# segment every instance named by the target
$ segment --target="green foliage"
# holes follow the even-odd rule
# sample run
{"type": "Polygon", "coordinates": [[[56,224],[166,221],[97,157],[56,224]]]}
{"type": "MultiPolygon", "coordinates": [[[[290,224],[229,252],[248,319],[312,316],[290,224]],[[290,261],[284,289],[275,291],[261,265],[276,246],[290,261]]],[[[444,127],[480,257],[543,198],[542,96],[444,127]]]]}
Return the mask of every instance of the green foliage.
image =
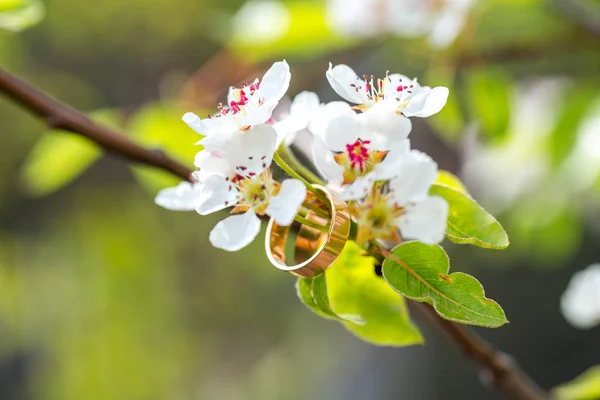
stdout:
{"type": "Polygon", "coordinates": [[[565,92],[566,93],[558,121],[551,133],[548,140],[550,157],[555,166],[560,165],[572,151],[577,140],[578,128],[594,103],[594,100],[598,95],[599,90],[597,85],[591,84],[585,82],[565,92]]]}
{"type": "MultiPolygon", "coordinates": [[[[68,132],[57,130],[44,133],[34,146],[27,158],[20,172],[22,183],[28,193],[34,196],[42,196],[47,195],[65,186],[79,176],[97,159],[101,156],[101,149],[84,137],[68,132]]],[[[120,115],[114,110],[100,110],[90,113],[90,117],[100,123],[112,126],[119,125],[120,115]]]]}
{"type": "Polygon", "coordinates": [[[39,0],[0,0],[0,29],[12,32],[19,32],[35,25],[41,21],[45,14],[45,9],[43,3],[39,0]]]}
{"type": "Polygon", "coordinates": [[[486,68],[486,69],[473,70],[468,72],[468,83],[470,106],[470,110],[472,113],[473,119],[479,122],[484,135],[493,138],[504,136],[507,132],[510,119],[512,82],[509,77],[499,69],[486,68]]]}
{"type": "Polygon", "coordinates": [[[342,323],[350,331],[363,340],[377,345],[398,346],[405,346],[420,343],[424,340],[415,325],[411,322],[405,300],[386,285],[384,281],[374,273],[374,258],[363,256],[362,249],[353,242],[348,242],[342,253],[331,267],[325,273],[326,286],[317,278],[313,278],[307,282],[300,279],[298,293],[302,301],[312,310],[318,314],[327,318],[333,318],[332,314],[345,317],[342,323]],[[352,320],[356,322],[356,316],[360,317],[363,323],[359,324],[348,322],[348,315],[353,315],[352,320]],[[309,289],[314,283],[314,279],[318,279],[317,288],[308,296],[309,289]],[[324,299],[326,289],[328,301],[324,299]]]}
{"type": "Polygon", "coordinates": [[[509,243],[508,236],[500,224],[493,216],[488,213],[472,198],[467,194],[459,191],[451,187],[439,184],[433,184],[430,190],[430,194],[440,196],[448,202],[449,206],[448,224],[446,232],[446,237],[453,242],[463,244],[472,244],[483,248],[502,249],[508,247],[509,243]]]}
{"type": "Polygon", "coordinates": [[[383,276],[390,286],[406,297],[431,304],[442,317],[457,322],[488,327],[499,327],[508,322],[502,309],[496,302],[486,297],[482,286],[474,277],[460,272],[448,274],[450,266],[448,256],[439,245],[428,245],[415,241],[404,243],[394,248],[383,263],[383,276]]]}
{"type": "MultiPolygon", "coordinates": [[[[261,20],[261,14],[266,14],[264,10],[256,9],[256,15],[247,15],[243,23],[234,23],[233,29],[234,33],[229,44],[230,49],[247,59],[259,61],[282,56],[308,56],[313,57],[326,51],[340,50],[356,43],[357,41],[335,35],[330,29],[325,18],[325,2],[316,2],[297,1],[288,3],[270,2],[253,2],[257,4],[270,4],[269,8],[275,7],[281,15],[276,17],[277,28],[270,26],[267,32],[271,33],[276,30],[279,34],[258,35],[252,34],[265,29],[247,29],[247,23],[265,22],[261,20]]],[[[274,20],[267,23],[273,24],[274,20]]]]}
{"type": "Polygon", "coordinates": [[[440,185],[449,187],[461,193],[468,194],[468,191],[460,179],[455,175],[448,171],[443,170],[439,170],[437,179],[436,179],[435,183],[440,185]]]}
{"type": "MultiPolygon", "coordinates": [[[[150,104],[143,107],[133,116],[128,125],[128,131],[141,143],[150,148],[165,151],[169,156],[179,160],[183,163],[190,164],[202,147],[193,145],[202,138],[186,125],[181,119],[182,112],[174,106],[165,104],[150,104]]],[[[143,165],[131,166],[137,179],[151,194],[163,188],[176,185],[180,179],[167,172],[143,165]]]]}
{"type": "Polygon", "coordinates": [[[600,365],[590,368],[572,381],[562,384],[553,389],[552,394],[554,400],[594,400],[600,398],[600,365]]]}
{"type": "Polygon", "coordinates": [[[428,118],[428,121],[439,135],[447,140],[455,142],[459,139],[464,132],[465,126],[465,121],[461,109],[456,91],[457,86],[455,80],[455,67],[439,63],[434,63],[428,72],[426,83],[432,86],[444,86],[449,88],[451,94],[448,98],[445,106],[440,112],[428,118]]]}

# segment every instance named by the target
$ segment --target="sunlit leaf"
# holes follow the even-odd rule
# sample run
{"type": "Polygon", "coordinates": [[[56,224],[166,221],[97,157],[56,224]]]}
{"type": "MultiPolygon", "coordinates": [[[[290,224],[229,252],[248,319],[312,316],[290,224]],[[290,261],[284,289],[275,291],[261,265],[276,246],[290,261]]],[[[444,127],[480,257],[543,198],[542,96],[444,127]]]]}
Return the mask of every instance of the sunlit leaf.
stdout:
{"type": "Polygon", "coordinates": [[[488,327],[499,327],[508,322],[502,309],[497,303],[486,297],[482,286],[474,277],[460,272],[448,274],[450,266],[448,256],[439,245],[428,245],[414,241],[404,243],[393,249],[383,263],[383,276],[390,286],[406,297],[431,304],[442,317],[457,322],[488,327]]]}
{"type": "Polygon", "coordinates": [[[510,111],[511,107],[510,100],[512,85],[510,79],[500,70],[488,68],[469,72],[468,76],[470,108],[474,119],[479,122],[484,135],[491,137],[500,137],[507,133],[510,116],[510,111]]]}
{"type": "Polygon", "coordinates": [[[453,242],[463,244],[472,244],[484,248],[501,249],[508,248],[509,242],[508,236],[501,225],[493,216],[488,213],[472,198],[467,194],[445,185],[437,184],[433,184],[430,190],[430,194],[440,196],[448,202],[449,206],[448,225],[446,231],[446,237],[453,242]]]}
{"type": "MultiPolygon", "coordinates": [[[[34,146],[27,158],[21,170],[21,180],[27,192],[34,196],[41,196],[49,194],[65,186],[84,172],[102,153],[101,149],[84,137],[68,132],[55,130],[43,134],[34,146]]],[[[120,115],[114,110],[100,110],[89,114],[91,118],[101,123],[111,126],[119,125],[120,115]]]]}
{"type": "Polygon", "coordinates": [[[435,183],[441,185],[449,187],[463,193],[468,194],[468,191],[461,180],[455,175],[448,171],[443,170],[439,170],[437,179],[436,179],[435,183]]]}
{"type": "Polygon", "coordinates": [[[43,18],[45,14],[45,9],[43,3],[38,0],[0,0],[0,29],[13,32],[19,32],[39,23],[43,18]]]}
{"type": "Polygon", "coordinates": [[[311,278],[299,278],[297,282],[297,292],[299,297],[307,307],[311,308],[316,313],[325,318],[351,322],[356,324],[363,325],[365,322],[362,317],[355,315],[338,315],[332,308],[329,299],[325,274],[320,274],[311,278]]]}
{"type": "Polygon", "coordinates": [[[411,320],[404,299],[387,286],[383,280],[374,273],[374,258],[362,255],[362,249],[353,242],[348,242],[344,250],[332,266],[326,271],[326,276],[330,302],[337,315],[358,315],[364,319],[365,325],[359,325],[347,322],[342,322],[346,328],[361,339],[374,344],[392,346],[405,346],[424,342],[422,336],[411,320]]]}
{"type": "MultiPolygon", "coordinates": [[[[202,138],[191,129],[181,120],[182,112],[174,106],[161,104],[151,104],[140,109],[136,115],[132,117],[128,126],[128,131],[140,142],[147,147],[165,152],[171,157],[191,166],[195,156],[202,148],[194,144],[202,138]]],[[[176,177],[169,173],[152,167],[136,165],[131,167],[140,183],[152,194],[163,188],[176,185],[181,179],[176,177]]]]}
{"type": "Polygon", "coordinates": [[[354,40],[336,35],[331,31],[326,21],[325,2],[312,2],[300,1],[284,3],[269,1],[252,1],[252,7],[245,7],[244,12],[236,17],[232,23],[233,35],[229,45],[233,51],[238,53],[246,59],[252,59],[257,61],[283,55],[287,57],[291,55],[300,55],[313,56],[332,49],[340,50],[347,46],[354,44],[354,40]]]}
{"type": "Polygon", "coordinates": [[[562,384],[556,387],[552,392],[553,396],[552,398],[556,400],[594,400],[600,398],[600,365],[590,368],[573,380],[562,384]]]}

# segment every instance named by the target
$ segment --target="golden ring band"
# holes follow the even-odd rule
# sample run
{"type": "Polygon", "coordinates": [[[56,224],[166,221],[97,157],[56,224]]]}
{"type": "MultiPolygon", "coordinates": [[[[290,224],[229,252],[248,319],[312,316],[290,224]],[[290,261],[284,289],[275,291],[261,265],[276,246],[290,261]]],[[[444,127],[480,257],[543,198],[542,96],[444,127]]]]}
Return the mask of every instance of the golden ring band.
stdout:
{"type": "Polygon", "coordinates": [[[296,265],[288,265],[286,261],[286,245],[291,226],[282,226],[278,224],[271,218],[268,224],[265,240],[266,253],[270,262],[280,270],[287,271],[299,277],[313,277],[330,267],[341,252],[350,234],[351,218],[347,210],[347,205],[333,197],[325,187],[313,185],[318,191],[324,194],[328,201],[326,204],[311,192],[307,192],[307,198],[303,204],[308,210],[305,218],[310,222],[325,227],[323,231],[307,225],[301,225],[296,240],[294,257],[296,265]]]}

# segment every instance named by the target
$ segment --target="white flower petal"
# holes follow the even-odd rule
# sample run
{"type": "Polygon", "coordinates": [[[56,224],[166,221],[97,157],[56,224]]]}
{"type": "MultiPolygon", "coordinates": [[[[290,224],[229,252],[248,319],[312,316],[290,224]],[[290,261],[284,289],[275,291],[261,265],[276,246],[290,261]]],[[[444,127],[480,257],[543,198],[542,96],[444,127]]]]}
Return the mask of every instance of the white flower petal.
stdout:
{"type": "Polygon", "coordinates": [[[367,102],[367,95],[363,80],[359,77],[351,67],[343,64],[336,65],[334,68],[330,62],[329,69],[326,73],[327,79],[335,92],[347,101],[358,104],[363,104],[367,102]]]}
{"type": "Polygon", "coordinates": [[[246,176],[258,175],[271,164],[276,148],[277,138],[277,134],[274,127],[264,124],[254,126],[247,131],[243,132],[237,137],[231,141],[226,154],[227,159],[229,163],[233,168],[235,172],[241,175],[246,176]]]}
{"type": "Polygon", "coordinates": [[[412,202],[418,202],[427,197],[430,187],[437,177],[437,165],[430,157],[423,153],[415,150],[413,150],[402,156],[398,168],[395,178],[390,181],[390,201],[399,205],[405,205],[412,202]]]}
{"type": "Polygon", "coordinates": [[[249,105],[248,107],[247,114],[242,117],[238,120],[238,126],[244,127],[261,124],[267,122],[271,118],[273,111],[277,104],[277,102],[269,103],[270,104],[265,103],[259,106],[249,105]]]}
{"type": "Polygon", "coordinates": [[[275,62],[270,69],[266,72],[261,81],[259,90],[260,96],[267,106],[274,107],[280,99],[284,96],[288,89],[291,78],[290,68],[287,62],[284,60],[279,62],[275,62]]]}
{"type": "Polygon", "coordinates": [[[160,206],[169,210],[184,211],[190,211],[195,209],[200,200],[203,187],[202,183],[192,183],[183,181],[178,186],[164,189],[159,192],[155,198],[155,203],[160,206]]]}
{"type": "Polygon", "coordinates": [[[195,208],[198,213],[202,215],[206,215],[237,204],[237,199],[238,193],[236,188],[225,177],[217,175],[213,175],[206,178],[203,183],[202,198],[195,208]]]}
{"type": "Polygon", "coordinates": [[[335,101],[326,104],[326,105],[317,109],[314,115],[310,120],[308,124],[308,130],[314,135],[324,140],[328,125],[332,120],[341,116],[355,116],[356,112],[351,107],[348,103],[340,101],[335,101]]]}
{"type": "Polygon", "coordinates": [[[560,305],[563,315],[571,325],[580,329],[589,329],[600,324],[600,264],[593,264],[588,267],[574,274],[561,298],[560,305]]]}
{"type": "Polygon", "coordinates": [[[299,208],[306,198],[306,188],[301,181],[294,179],[287,179],[282,182],[279,193],[271,199],[268,207],[265,213],[274,218],[278,225],[285,226],[290,225],[293,221],[297,213],[299,208]]]}
{"type": "Polygon", "coordinates": [[[405,209],[405,214],[401,215],[397,220],[397,224],[401,232],[403,238],[417,240],[427,244],[435,244],[441,242],[444,238],[447,222],[448,211],[449,207],[446,201],[440,197],[436,196],[431,196],[416,204],[407,205],[405,209]]]}
{"type": "Polygon", "coordinates": [[[303,129],[307,127],[309,121],[313,115],[317,112],[321,105],[318,95],[316,93],[308,91],[303,91],[295,97],[290,106],[290,116],[296,120],[300,126],[299,129],[303,129]]]}
{"type": "Polygon", "coordinates": [[[232,252],[240,250],[252,242],[260,231],[261,221],[251,209],[247,212],[242,214],[230,216],[218,223],[210,233],[209,238],[212,245],[217,248],[232,252]]]}
{"type": "Polygon", "coordinates": [[[413,80],[404,75],[398,74],[392,74],[388,76],[388,80],[384,86],[384,99],[389,99],[396,98],[399,92],[397,87],[403,86],[407,86],[413,84],[413,80]]]}
{"type": "Polygon", "coordinates": [[[357,200],[361,199],[368,195],[371,190],[376,179],[376,175],[374,171],[364,176],[359,177],[352,183],[348,185],[343,185],[340,195],[340,199],[344,201],[357,200]]]}
{"type": "Polygon", "coordinates": [[[214,151],[203,150],[195,155],[194,165],[201,170],[193,172],[199,181],[203,182],[205,178],[211,175],[219,175],[225,177],[229,177],[235,174],[226,157],[218,152],[214,151]]]}
{"type": "Polygon", "coordinates": [[[412,124],[410,120],[396,111],[397,103],[395,99],[387,101],[380,101],[358,116],[364,125],[375,134],[380,136],[391,143],[402,141],[408,137],[412,128],[412,124]]]}
{"type": "Polygon", "coordinates": [[[410,150],[410,141],[407,139],[403,139],[402,141],[394,143],[392,147],[381,163],[376,165],[375,169],[377,180],[389,180],[397,176],[402,166],[403,159],[410,150]]]}
{"type": "Polygon", "coordinates": [[[418,93],[413,96],[406,107],[402,109],[402,113],[407,117],[420,117],[425,118],[437,113],[445,106],[449,93],[448,88],[439,86],[435,88],[418,93]]]}
{"type": "Polygon", "coordinates": [[[365,130],[364,127],[357,118],[355,114],[351,116],[344,116],[338,117],[330,121],[325,134],[324,141],[331,150],[336,152],[347,151],[347,145],[355,143],[359,138],[364,140],[369,139],[369,131],[365,130]]]}
{"type": "Polygon", "coordinates": [[[319,138],[315,137],[312,144],[312,150],[313,160],[317,168],[321,173],[324,176],[332,183],[341,184],[344,170],[343,167],[336,163],[332,153],[325,143],[322,142],[319,138]]]}

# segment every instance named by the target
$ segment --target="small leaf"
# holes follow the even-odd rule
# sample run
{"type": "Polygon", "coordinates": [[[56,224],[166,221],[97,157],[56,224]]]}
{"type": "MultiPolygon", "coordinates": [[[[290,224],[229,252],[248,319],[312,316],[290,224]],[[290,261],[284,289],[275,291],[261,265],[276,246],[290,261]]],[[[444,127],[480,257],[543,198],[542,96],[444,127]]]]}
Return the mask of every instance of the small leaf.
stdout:
{"type": "Polygon", "coordinates": [[[357,315],[339,315],[335,313],[331,307],[328,295],[326,279],[325,274],[320,274],[311,278],[299,278],[297,282],[297,292],[299,297],[307,307],[311,308],[316,313],[324,318],[341,320],[360,325],[364,325],[365,323],[364,319],[357,315]]]}
{"type": "Polygon", "coordinates": [[[483,287],[474,277],[460,272],[456,272],[448,275],[450,265],[448,256],[439,245],[427,245],[420,242],[413,241],[401,244],[392,250],[383,263],[383,276],[390,286],[403,295],[420,302],[425,302],[432,305],[439,315],[446,319],[461,323],[489,327],[499,327],[508,322],[502,309],[496,302],[485,297],[483,287]]]}
{"type": "MultiPolygon", "coordinates": [[[[33,196],[42,196],[47,195],[65,186],[80,175],[97,159],[101,156],[102,152],[94,143],[83,137],[66,131],[55,130],[44,133],[35,144],[28,156],[20,172],[22,181],[27,192],[33,196]]],[[[90,113],[90,117],[95,120],[104,124],[114,126],[118,125],[120,117],[114,110],[100,110],[90,113]]]]}
{"type": "Polygon", "coordinates": [[[430,194],[440,196],[448,202],[449,206],[448,225],[446,231],[446,237],[453,242],[463,244],[472,244],[484,248],[499,249],[503,249],[509,246],[510,242],[506,233],[499,222],[493,216],[488,213],[473,199],[467,194],[459,191],[451,187],[439,184],[433,184],[430,190],[430,194]]]}
{"type": "Polygon", "coordinates": [[[363,255],[363,251],[356,243],[348,241],[342,253],[331,267],[325,273],[327,281],[330,302],[337,315],[359,315],[365,320],[365,325],[359,325],[343,322],[344,326],[355,335],[363,340],[377,345],[396,346],[406,346],[424,342],[421,334],[410,318],[405,300],[393,290],[379,277],[374,272],[374,258],[363,255]]]}
{"type": "Polygon", "coordinates": [[[558,400],[592,400],[600,398],[600,365],[598,365],[590,368],[573,380],[562,384],[553,389],[552,394],[552,398],[558,400]]]}
{"type": "Polygon", "coordinates": [[[468,72],[471,105],[470,109],[473,110],[475,119],[478,119],[485,134],[491,137],[500,137],[507,133],[510,116],[511,103],[510,100],[511,81],[503,71],[497,69],[488,68],[468,72]]]}
{"type": "Polygon", "coordinates": [[[37,24],[42,20],[45,14],[45,9],[43,3],[38,0],[0,0],[0,29],[12,32],[19,32],[37,24]]]}
{"type": "Polygon", "coordinates": [[[468,191],[460,179],[455,175],[450,172],[443,170],[439,170],[437,179],[434,183],[449,187],[463,193],[468,194],[468,191]]]}

